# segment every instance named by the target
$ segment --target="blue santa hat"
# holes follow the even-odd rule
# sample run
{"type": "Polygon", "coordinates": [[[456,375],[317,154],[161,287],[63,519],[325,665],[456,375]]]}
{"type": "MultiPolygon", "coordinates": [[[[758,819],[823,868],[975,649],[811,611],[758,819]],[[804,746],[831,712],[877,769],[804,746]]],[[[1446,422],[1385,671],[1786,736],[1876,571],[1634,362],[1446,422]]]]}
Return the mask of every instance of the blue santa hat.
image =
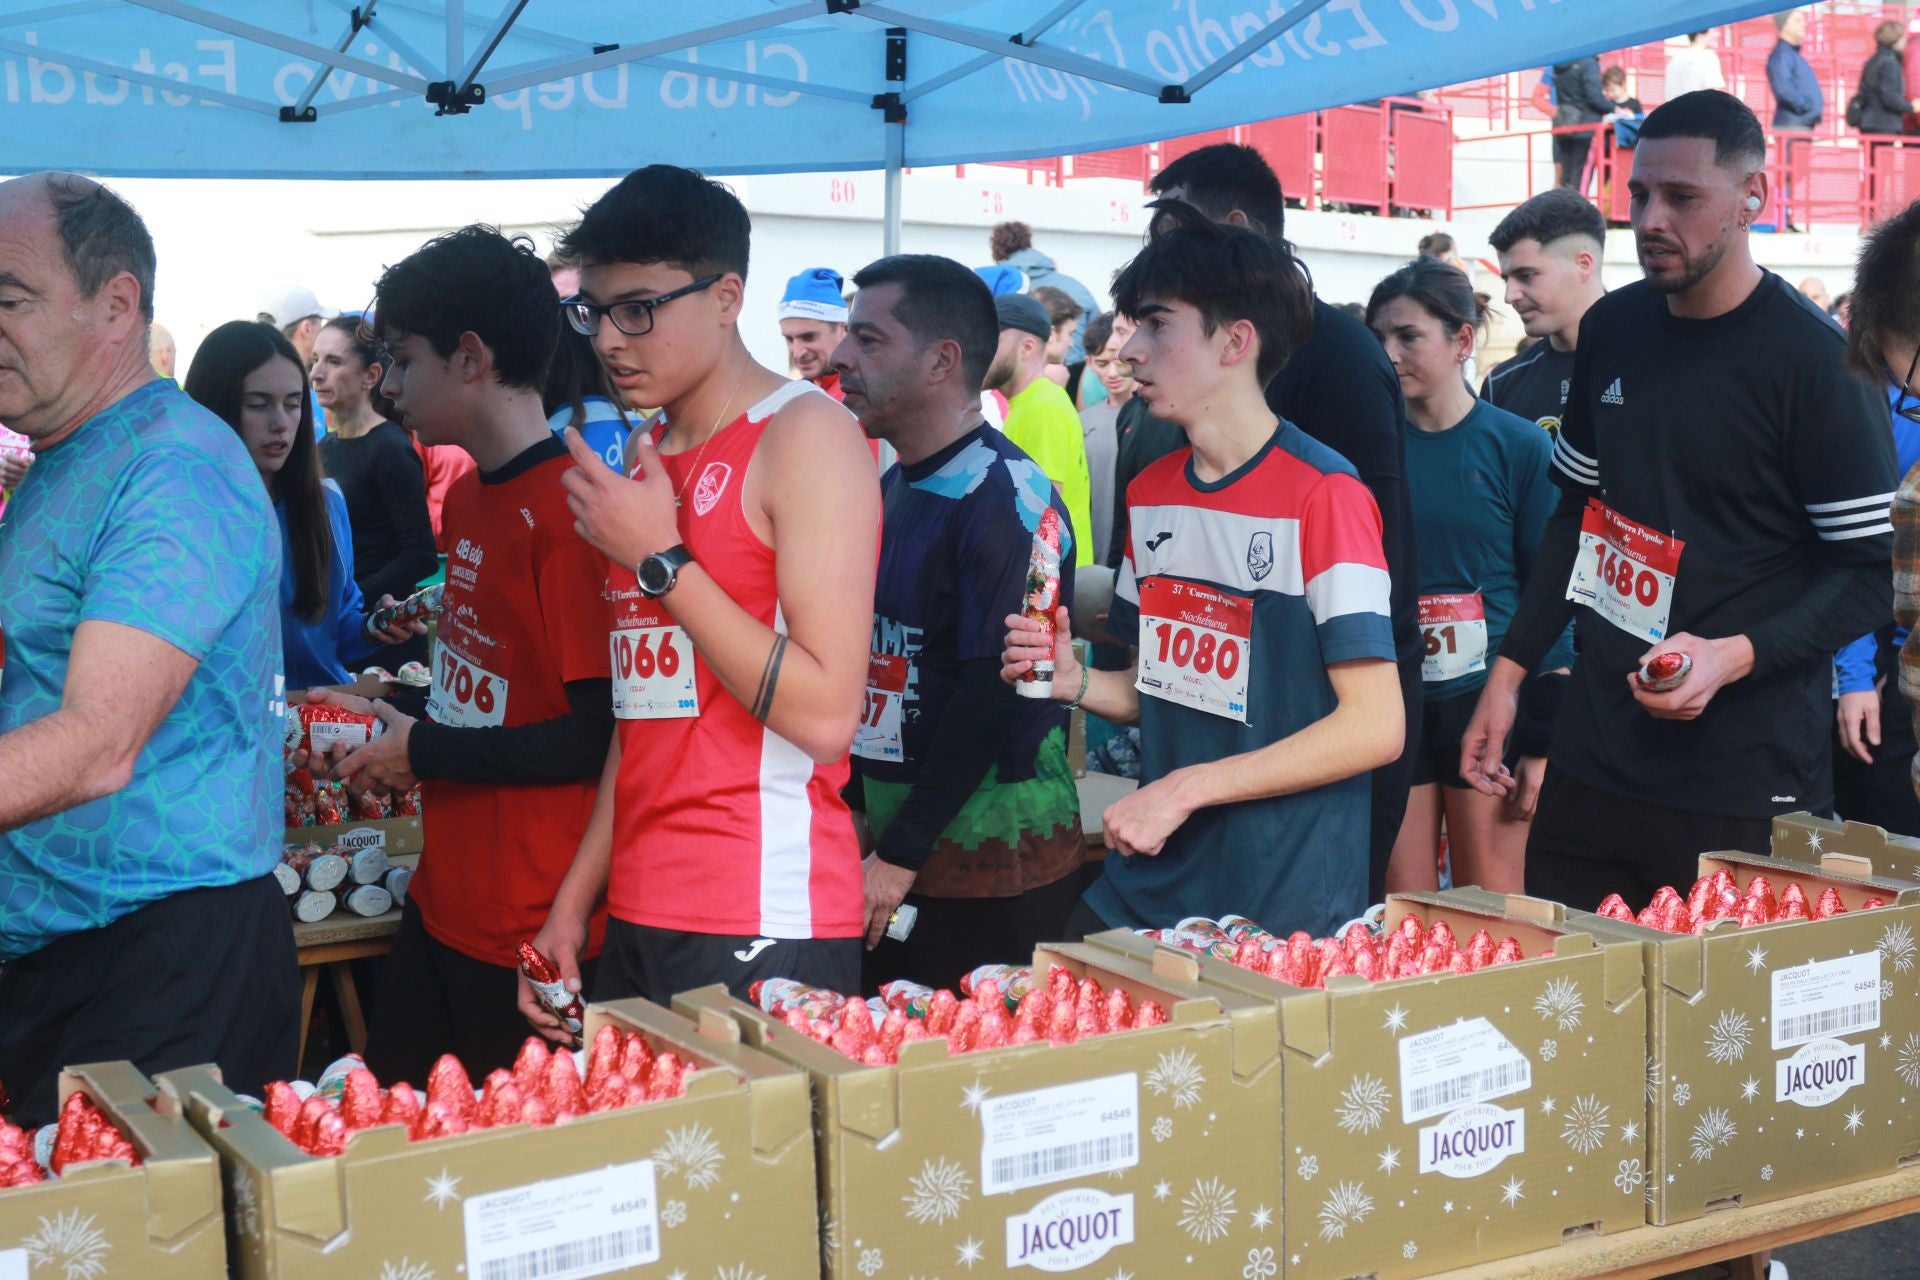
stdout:
{"type": "Polygon", "coordinates": [[[778,319],[803,318],[845,324],[849,314],[843,295],[843,277],[828,267],[805,269],[790,279],[778,308],[778,319]]]}
{"type": "Polygon", "coordinates": [[[993,296],[997,297],[1007,294],[1024,294],[1028,288],[1025,274],[1019,269],[1005,263],[974,268],[975,272],[988,286],[993,296]]]}

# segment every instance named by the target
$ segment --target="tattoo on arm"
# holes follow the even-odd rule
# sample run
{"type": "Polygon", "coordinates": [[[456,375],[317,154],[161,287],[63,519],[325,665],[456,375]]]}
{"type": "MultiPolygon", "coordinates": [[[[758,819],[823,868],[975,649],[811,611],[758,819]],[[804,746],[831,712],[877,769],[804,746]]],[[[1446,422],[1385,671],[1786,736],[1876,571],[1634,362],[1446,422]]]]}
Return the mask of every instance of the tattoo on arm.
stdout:
{"type": "Polygon", "coordinates": [[[777,687],[781,666],[789,638],[783,634],[776,634],[774,643],[769,653],[758,690],[749,712],[755,719],[764,723],[769,716],[777,687]]]}

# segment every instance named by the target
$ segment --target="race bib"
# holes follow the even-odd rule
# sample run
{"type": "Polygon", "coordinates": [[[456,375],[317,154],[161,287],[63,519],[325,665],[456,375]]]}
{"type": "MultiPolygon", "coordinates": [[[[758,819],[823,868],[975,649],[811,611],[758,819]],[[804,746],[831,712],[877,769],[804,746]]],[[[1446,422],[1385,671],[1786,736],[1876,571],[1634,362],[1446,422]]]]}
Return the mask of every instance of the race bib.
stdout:
{"type": "Polygon", "coordinates": [[[459,728],[499,727],[505,724],[509,685],[506,679],[485,669],[454,648],[443,637],[436,646],[433,681],[427,710],[433,722],[459,728]]]}
{"type": "Polygon", "coordinates": [[[694,717],[700,715],[692,645],[684,630],[675,625],[616,629],[610,636],[614,714],[620,719],[658,719],[694,717]]]}
{"type": "Polygon", "coordinates": [[[1485,669],[1488,640],[1483,598],[1479,593],[1421,596],[1418,602],[1418,619],[1424,642],[1422,677],[1424,682],[1442,682],[1485,669]]]}
{"type": "Polygon", "coordinates": [[[902,731],[903,704],[909,664],[906,656],[870,654],[868,679],[862,716],[852,747],[852,754],[868,760],[897,763],[903,759],[902,731]]]}
{"type": "Polygon", "coordinates": [[[1175,579],[1153,576],[1140,583],[1140,652],[1136,687],[1144,694],[1245,723],[1247,719],[1248,676],[1253,606],[1249,598],[1175,579]]]}
{"type": "Polygon", "coordinates": [[[1640,640],[1657,642],[1667,637],[1677,567],[1685,543],[1673,536],[1660,534],[1619,514],[1597,499],[1589,498],[1583,516],[1579,552],[1566,592],[1567,600],[1590,607],[1600,616],[1640,640]]]}

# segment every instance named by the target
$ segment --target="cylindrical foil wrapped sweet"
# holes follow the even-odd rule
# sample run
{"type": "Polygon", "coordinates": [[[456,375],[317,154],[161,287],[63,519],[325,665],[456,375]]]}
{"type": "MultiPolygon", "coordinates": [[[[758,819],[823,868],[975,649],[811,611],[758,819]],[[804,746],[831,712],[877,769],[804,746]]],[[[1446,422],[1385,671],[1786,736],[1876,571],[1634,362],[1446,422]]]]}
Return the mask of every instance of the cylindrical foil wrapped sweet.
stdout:
{"type": "Polygon", "coordinates": [[[1021,696],[1038,699],[1051,698],[1055,663],[1051,655],[1056,638],[1055,614],[1060,604],[1061,539],[1058,512],[1050,506],[1042,515],[1032,543],[1022,615],[1042,625],[1042,639],[1049,656],[1034,662],[1032,668],[1021,676],[1014,687],[1021,696]]]}
{"type": "Polygon", "coordinates": [[[286,708],[285,745],[288,751],[323,752],[336,743],[352,748],[362,746],[382,732],[384,727],[376,716],[322,703],[297,703],[286,708]]]}
{"type": "Polygon", "coordinates": [[[408,624],[415,621],[423,621],[439,612],[444,588],[443,584],[435,584],[416,592],[397,604],[376,610],[367,618],[366,627],[369,634],[408,624]]]}

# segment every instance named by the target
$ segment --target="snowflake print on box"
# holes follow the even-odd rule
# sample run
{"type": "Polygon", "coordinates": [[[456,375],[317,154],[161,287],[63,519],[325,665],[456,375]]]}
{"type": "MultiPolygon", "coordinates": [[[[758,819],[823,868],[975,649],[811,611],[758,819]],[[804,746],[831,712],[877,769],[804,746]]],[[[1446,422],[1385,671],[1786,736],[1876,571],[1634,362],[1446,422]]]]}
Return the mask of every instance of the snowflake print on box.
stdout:
{"type": "Polygon", "coordinates": [[[959,1216],[962,1203],[970,1198],[971,1179],[960,1165],[942,1158],[924,1161],[921,1174],[910,1178],[910,1193],[900,1198],[908,1205],[907,1216],[921,1225],[938,1224],[959,1216]]]}
{"type": "Polygon", "coordinates": [[[765,1276],[753,1271],[743,1262],[730,1267],[724,1265],[718,1269],[715,1276],[715,1280],[766,1280],[765,1276]]]}
{"type": "Polygon", "coordinates": [[[1911,928],[1902,921],[1887,926],[1883,933],[1877,948],[1885,959],[1891,962],[1896,972],[1904,973],[1914,969],[1916,961],[1916,943],[1911,928]]]}
{"type": "Polygon", "coordinates": [[[59,1280],[91,1280],[106,1273],[106,1256],[112,1249],[103,1231],[95,1227],[95,1215],[82,1215],[78,1208],[57,1214],[53,1219],[38,1217],[39,1229],[21,1240],[28,1264],[35,1268],[59,1269],[59,1280]]]}
{"type": "Polygon", "coordinates": [[[1909,1033],[1903,1041],[1899,1053],[1896,1071],[1900,1079],[1911,1087],[1920,1088],[1920,1034],[1909,1033]]]}
{"type": "Polygon", "coordinates": [[[1297,1167],[1297,1176],[1304,1181],[1311,1181],[1317,1174],[1319,1170],[1319,1163],[1316,1156],[1308,1154],[1300,1157],[1297,1167]]]}
{"type": "Polygon", "coordinates": [[[1596,1095],[1576,1096],[1565,1115],[1562,1137],[1577,1154],[1586,1155],[1599,1148],[1612,1126],[1608,1120],[1609,1107],[1598,1102],[1596,1095]]]}
{"type": "Polygon", "coordinates": [[[434,1272],[426,1261],[412,1262],[406,1257],[402,1257],[398,1262],[383,1262],[378,1280],[435,1280],[434,1272]]]}
{"type": "Polygon", "coordinates": [[[1156,1142],[1164,1142],[1173,1136],[1174,1128],[1172,1120],[1168,1117],[1163,1116],[1156,1119],[1151,1128],[1151,1133],[1156,1142]]]}
{"type": "Polygon", "coordinates": [[[1195,1107],[1201,1099],[1205,1078],[1195,1056],[1186,1049],[1176,1049],[1159,1055],[1157,1066],[1148,1073],[1145,1082],[1157,1097],[1171,1095],[1175,1109],[1195,1107]]]}
{"type": "Polygon", "coordinates": [[[1691,1140],[1692,1157],[1695,1162],[1704,1162],[1711,1159],[1716,1149],[1727,1147],[1737,1134],[1737,1126],[1731,1121],[1728,1111],[1722,1108],[1708,1108],[1692,1131],[1691,1140]]]}
{"type": "Polygon", "coordinates": [[[1709,1059],[1717,1064],[1725,1065],[1742,1059],[1751,1039],[1751,1025],[1746,1015],[1736,1010],[1723,1010],[1713,1022],[1706,1043],[1709,1059]]]}
{"type": "Polygon", "coordinates": [[[1329,1241],[1344,1238],[1349,1226],[1358,1226],[1374,1209],[1373,1199],[1365,1193],[1363,1183],[1342,1181],[1338,1183],[1318,1211],[1319,1230],[1322,1240],[1329,1241]]]}
{"type": "Polygon", "coordinates": [[[1351,1086],[1342,1092],[1342,1105],[1336,1110],[1340,1129],[1350,1134],[1371,1132],[1379,1127],[1391,1101],[1391,1094],[1383,1082],[1369,1075],[1355,1077],[1351,1086]]]}
{"type": "Polygon", "coordinates": [[[869,1280],[884,1268],[883,1254],[879,1248],[867,1248],[862,1251],[856,1266],[860,1273],[869,1280]]]}
{"type": "Polygon", "coordinates": [[[1574,980],[1562,977],[1551,980],[1534,1003],[1534,1011],[1544,1019],[1554,1022],[1561,1032],[1576,1030],[1581,1024],[1584,1001],[1574,980]]]}
{"type": "Polygon", "coordinates": [[[719,1168],[724,1158],[709,1129],[697,1124],[668,1130],[665,1142],[650,1154],[659,1167],[663,1176],[680,1175],[690,1188],[704,1190],[711,1188],[720,1180],[719,1168]]]}
{"type": "Polygon", "coordinates": [[[1182,1198],[1183,1211],[1178,1223],[1193,1239],[1202,1244],[1208,1244],[1227,1235],[1233,1218],[1238,1212],[1234,1202],[1236,1193],[1215,1176],[1196,1182],[1192,1190],[1182,1198]]]}

